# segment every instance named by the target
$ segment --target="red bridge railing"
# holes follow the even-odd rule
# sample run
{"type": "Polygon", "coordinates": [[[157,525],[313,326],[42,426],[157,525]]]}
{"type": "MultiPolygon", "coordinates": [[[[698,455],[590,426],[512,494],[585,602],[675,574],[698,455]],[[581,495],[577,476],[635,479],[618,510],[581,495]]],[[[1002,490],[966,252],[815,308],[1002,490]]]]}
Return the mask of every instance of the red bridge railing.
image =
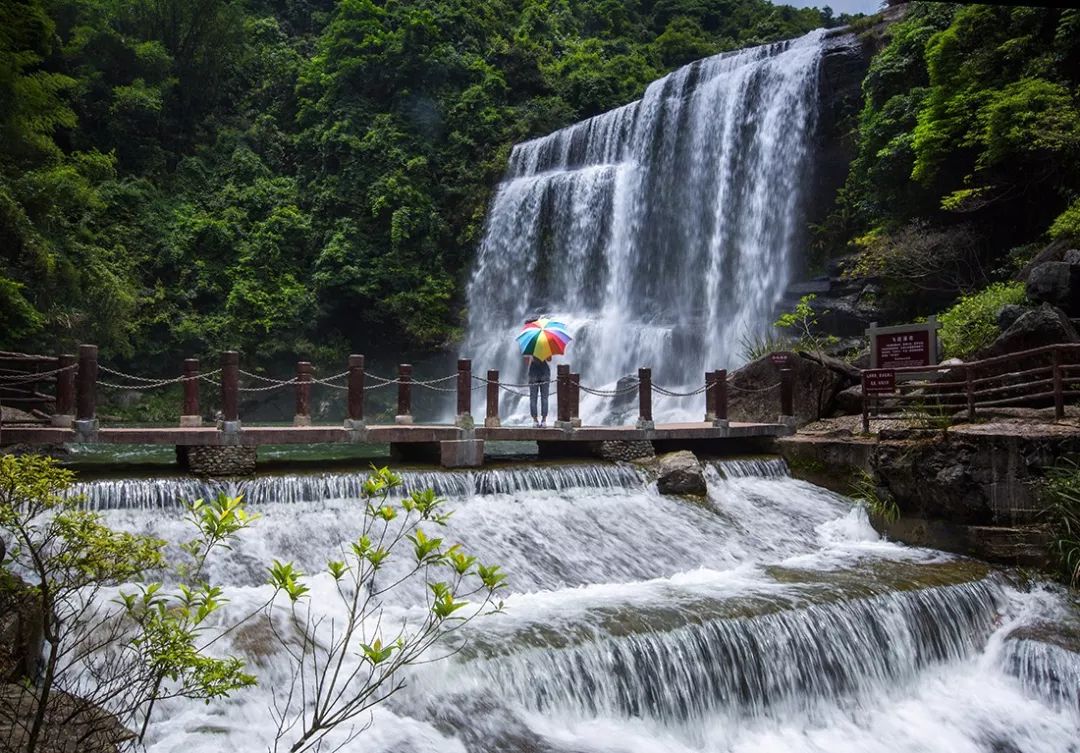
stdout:
{"type": "MultiPolygon", "coordinates": [[[[51,422],[59,426],[72,426],[85,436],[98,429],[97,400],[99,389],[144,390],[181,386],[179,423],[183,428],[202,426],[202,387],[205,383],[219,390],[221,431],[240,430],[241,395],[292,388],[295,398],[294,425],[311,425],[312,389],[317,386],[346,392],[345,428],[362,429],[365,424],[365,394],[394,386],[397,392],[395,423],[412,424],[413,389],[456,394],[456,425],[472,428],[472,392],[486,390],[487,405],[484,426],[500,426],[500,393],[527,397],[528,383],[501,382],[498,370],[488,370],[485,377],[474,375],[470,358],[459,359],[454,374],[428,380],[416,380],[411,364],[400,364],[394,379],[366,372],[364,355],[349,355],[345,372],[319,379],[311,362],[300,361],[292,378],[277,379],[243,370],[238,351],[222,352],[218,369],[203,372],[199,358],[184,359],[181,372],[177,377],[153,378],[129,374],[99,364],[96,345],[80,345],[77,356],[66,355],[40,360],[17,374],[0,371],[0,389],[12,383],[54,386],[53,396],[38,392],[39,398],[56,406],[51,422]]],[[[684,392],[653,384],[651,368],[640,368],[635,378],[622,380],[612,390],[583,385],[580,373],[572,372],[569,364],[559,364],[553,381],[555,386],[557,427],[568,431],[580,425],[581,394],[612,398],[637,392],[639,428],[653,427],[653,394],[682,398],[704,395],[704,422],[725,426],[728,419],[728,372],[722,369],[706,372],[702,384],[684,392]]],[[[759,391],[780,390],[781,417],[793,415],[791,370],[784,368],[778,383],[759,391]]]]}

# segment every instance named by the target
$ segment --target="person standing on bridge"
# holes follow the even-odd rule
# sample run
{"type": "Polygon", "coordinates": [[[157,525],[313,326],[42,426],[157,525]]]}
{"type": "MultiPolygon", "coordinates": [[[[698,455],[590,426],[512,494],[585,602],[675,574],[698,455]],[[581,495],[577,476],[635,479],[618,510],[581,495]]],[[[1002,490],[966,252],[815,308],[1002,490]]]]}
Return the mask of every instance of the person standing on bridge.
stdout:
{"type": "Polygon", "coordinates": [[[564,354],[567,343],[572,339],[563,324],[543,316],[536,316],[527,320],[523,329],[517,339],[527,367],[530,398],[530,413],[535,427],[545,427],[548,412],[551,377],[550,361],[553,355],[564,354]]]}

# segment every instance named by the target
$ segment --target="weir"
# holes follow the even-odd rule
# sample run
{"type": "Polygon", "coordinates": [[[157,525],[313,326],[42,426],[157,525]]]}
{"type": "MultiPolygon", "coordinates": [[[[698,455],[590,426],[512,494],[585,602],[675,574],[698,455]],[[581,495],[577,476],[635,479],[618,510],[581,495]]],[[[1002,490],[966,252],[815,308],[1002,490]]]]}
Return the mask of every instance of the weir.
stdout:
{"type": "MultiPolygon", "coordinates": [[[[981,563],[885,542],[870,527],[862,510],[838,495],[789,477],[779,459],[715,461],[708,466],[708,496],[697,502],[658,495],[647,475],[629,465],[590,464],[448,472],[405,472],[405,485],[438,489],[454,513],[440,533],[486,561],[501,562],[510,577],[504,613],[481,619],[443,648],[449,659],[410,672],[406,689],[375,714],[372,727],[344,749],[350,753],[532,752],[672,750],[706,753],[777,749],[793,753],[877,751],[903,753],[953,753],[957,750],[1069,751],[1080,725],[1075,686],[1077,654],[1033,638],[1069,610],[1067,601],[1050,590],[1021,591],[981,563]]],[[[249,494],[249,509],[263,515],[230,550],[214,553],[207,576],[225,586],[226,619],[247,613],[266,597],[264,560],[271,556],[293,561],[312,576],[313,594],[333,586],[322,570],[359,526],[356,473],[257,477],[227,490],[249,494]]],[[[218,650],[248,656],[265,684],[232,698],[227,722],[207,726],[201,702],[168,701],[168,724],[150,728],[150,753],[261,749],[271,742],[264,716],[275,683],[286,680],[289,661],[244,632],[223,638],[218,650]]],[[[166,502],[171,494],[216,492],[219,483],[160,480],[85,483],[79,490],[111,525],[183,542],[188,536],[180,506],[166,502]]],[[[426,602],[425,588],[408,586],[394,591],[383,619],[393,622],[426,602]]],[[[339,618],[330,599],[315,601],[327,619],[339,618]]]]}

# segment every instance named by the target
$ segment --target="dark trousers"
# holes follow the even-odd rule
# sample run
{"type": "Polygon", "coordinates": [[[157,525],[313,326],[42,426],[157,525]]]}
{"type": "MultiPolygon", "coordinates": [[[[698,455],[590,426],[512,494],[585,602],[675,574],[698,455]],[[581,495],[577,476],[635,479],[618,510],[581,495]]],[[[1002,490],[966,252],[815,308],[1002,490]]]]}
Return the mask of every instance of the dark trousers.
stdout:
{"type": "Polygon", "coordinates": [[[538,415],[537,408],[538,394],[540,399],[540,416],[545,419],[548,415],[550,378],[550,367],[548,363],[533,359],[529,365],[528,376],[530,400],[530,414],[535,420],[538,415]]]}

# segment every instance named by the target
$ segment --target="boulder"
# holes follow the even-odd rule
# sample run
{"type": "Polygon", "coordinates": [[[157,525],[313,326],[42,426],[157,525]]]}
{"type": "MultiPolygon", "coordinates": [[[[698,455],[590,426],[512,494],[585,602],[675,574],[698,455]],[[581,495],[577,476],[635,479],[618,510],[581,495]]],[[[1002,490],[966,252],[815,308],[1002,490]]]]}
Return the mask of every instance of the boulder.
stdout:
{"type": "MultiPolygon", "coordinates": [[[[128,749],[137,735],[124,727],[116,717],[94,704],[54,687],[46,709],[44,723],[35,750],[41,753],[112,753],[128,749]]],[[[0,684],[0,740],[7,746],[1,750],[22,751],[27,746],[28,726],[25,721],[32,717],[38,707],[38,699],[35,691],[19,683],[0,684]]]]}
{"type": "Polygon", "coordinates": [[[1067,315],[1074,316],[1080,315],[1080,265],[1072,264],[1065,261],[1054,261],[1043,263],[1033,268],[1027,278],[1026,291],[1028,298],[1036,304],[1047,303],[1062,309],[1067,315]]]}
{"type": "Polygon", "coordinates": [[[1063,261],[1071,265],[1080,265],[1080,249],[1071,249],[1066,251],[1063,257],[1063,261]]]}
{"type": "Polygon", "coordinates": [[[861,415],[862,411],[862,403],[863,397],[861,384],[857,384],[837,392],[833,414],[838,416],[845,415],[861,415]]]}
{"type": "Polygon", "coordinates": [[[633,423],[637,418],[638,392],[635,388],[638,379],[636,375],[622,377],[617,382],[615,389],[617,394],[611,398],[611,408],[610,412],[613,423],[618,424],[633,423]]]}
{"type": "Polygon", "coordinates": [[[43,646],[40,603],[26,584],[18,577],[0,569],[0,682],[18,682],[36,677],[43,646]]]}
{"type": "Polygon", "coordinates": [[[1024,313],[988,346],[977,354],[978,358],[992,357],[1058,343],[1074,343],[1080,340],[1074,327],[1067,317],[1058,309],[1045,303],[1024,313]]]}
{"type": "Polygon", "coordinates": [[[670,495],[681,495],[686,494],[705,495],[707,491],[703,467],[692,452],[684,450],[658,456],[658,490],[661,494],[670,495]]]}
{"type": "MultiPolygon", "coordinates": [[[[793,406],[797,425],[802,426],[832,414],[837,393],[859,381],[858,369],[841,361],[823,355],[791,354],[790,367],[793,372],[793,406]]],[[[733,373],[729,381],[728,397],[729,419],[733,421],[771,423],[777,421],[780,411],[779,369],[766,356],[745,365],[733,373]]]]}
{"type": "Polygon", "coordinates": [[[999,310],[997,314],[997,324],[1000,330],[1004,331],[1010,327],[1018,318],[1031,309],[1031,307],[1018,304],[1005,304],[999,310]]]}
{"type": "Polygon", "coordinates": [[[1069,249],[1069,243],[1066,241],[1059,240],[1053,242],[1044,248],[1015,275],[1014,279],[1020,281],[1027,281],[1032,271],[1037,267],[1048,262],[1059,262],[1064,260],[1065,255],[1069,249]]]}

